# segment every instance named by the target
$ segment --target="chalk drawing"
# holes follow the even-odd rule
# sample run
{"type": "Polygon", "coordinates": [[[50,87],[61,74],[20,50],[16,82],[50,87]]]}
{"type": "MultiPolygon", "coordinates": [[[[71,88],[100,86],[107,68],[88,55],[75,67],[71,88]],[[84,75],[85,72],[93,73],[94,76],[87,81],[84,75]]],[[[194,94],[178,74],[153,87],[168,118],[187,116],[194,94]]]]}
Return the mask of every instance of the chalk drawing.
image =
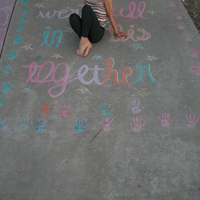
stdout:
{"type": "Polygon", "coordinates": [[[170,1],[170,7],[175,7],[175,5],[174,1],[170,1]]]}
{"type": "Polygon", "coordinates": [[[128,104],[129,108],[130,107],[133,114],[139,114],[144,108],[143,106],[141,109],[140,102],[141,101],[136,102],[138,101],[134,100],[131,102],[131,105],[128,104]]]}
{"type": "Polygon", "coordinates": [[[169,120],[169,116],[171,115],[164,113],[163,114],[162,112],[161,119],[159,115],[158,118],[162,126],[162,127],[167,128],[170,126],[169,120]]]}
{"type": "Polygon", "coordinates": [[[41,111],[43,117],[49,117],[51,109],[52,109],[52,104],[48,105],[50,104],[46,104],[42,107],[40,107],[40,111],[41,111]]]}
{"type": "Polygon", "coordinates": [[[142,121],[141,117],[133,117],[132,119],[133,123],[131,123],[132,131],[133,129],[134,133],[140,133],[142,129],[145,125],[146,122],[141,123],[143,122],[142,121]]]}
{"type": "Polygon", "coordinates": [[[4,119],[4,120],[0,118],[0,128],[1,132],[5,132],[10,130],[11,129],[13,125],[11,124],[11,120],[9,119],[10,120],[4,119]]]}
{"type": "Polygon", "coordinates": [[[21,0],[23,5],[27,5],[29,2],[29,0],[21,0]]]}
{"type": "Polygon", "coordinates": [[[112,105],[108,105],[108,107],[105,102],[104,105],[103,103],[100,107],[99,105],[98,107],[100,111],[102,116],[107,116],[107,117],[111,115],[111,113],[115,112],[114,111],[114,110],[109,111],[109,110],[111,106],[112,105]]]}
{"type": "Polygon", "coordinates": [[[18,32],[22,32],[23,28],[25,27],[23,23],[21,23],[17,25],[19,26],[18,27],[16,31],[18,32]]]}
{"type": "Polygon", "coordinates": [[[96,60],[103,59],[101,55],[96,55],[96,54],[92,57],[93,61],[95,59],[96,60]]]}
{"type": "Polygon", "coordinates": [[[41,47],[45,45],[45,44],[50,47],[51,46],[53,45],[55,37],[57,33],[59,34],[58,37],[56,45],[56,47],[59,47],[60,43],[62,39],[63,33],[61,30],[54,30],[52,35],[52,39],[49,45],[47,41],[49,35],[49,31],[51,27],[50,26],[46,26],[46,31],[44,31],[43,36],[44,40],[42,44],[40,45],[41,47]]]}
{"type": "Polygon", "coordinates": [[[156,12],[152,10],[147,10],[146,14],[147,13],[148,13],[152,15],[154,15],[156,12]]]}
{"type": "Polygon", "coordinates": [[[2,96],[4,95],[0,96],[0,108],[4,106],[3,105],[7,104],[6,97],[7,96],[2,96]]]}
{"type": "Polygon", "coordinates": [[[46,131],[47,125],[47,120],[45,119],[42,119],[38,120],[35,124],[36,131],[39,133],[42,132],[46,131]]]}
{"type": "Polygon", "coordinates": [[[58,106],[59,115],[63,118],[65,118],[69,116],[73,111],[72,109],[70,112],[69,107],[70,109],[70,105],[68,105],[67,109],[65,103],[63,106],[62,104],[59,108],[58,106]]]}
{"type": "Polygon", "coordinates": [[[56,59],[60,58],[64,58],[63,57],[59,55],[61,54],[57,54],[53,53],[55,54],[50,57],[55,57],[56,59]]]}
{"type": "Polygon", "coordinates": [[[23,88],[25,89],[21,92],[26,93],[32,92],[31,91],[30,87],[29,86],[28,88],[23,88]]]}
{"type": "Polygon", "coordinates": [[[21,16],[20,19],[20,23],[22,23],[26,22],[26,21],[28,17],[29,16],[21,16]]]}
{"type": "Polygon", "coordinates": [[[133,87],[133,89],[137,92],[130,96],[137,97],[137,96],[144,97],[150,95],[146,93],[147,88],[139,90],[137,88],[133,87]]]}
{"type": "Polygon", "coordinates": [[[110,132],[114,125],[113,122],[114,118],[106,117],[106,118],[101,120],[99,123],[103,126],[103,130],[106,132],[110,132]]]}
{"type": "Polygon", "coordinates": [[[141,45],[141,43],[135,44],[134,42],[131,46],[130,44],[130,47],[134,47],[137,51],[140,47],[140,49],[144,49],[141,45]]]}
{"type": "Polygon", "coordinates": [[[13,67],[9,65],[7,65],[3,68],[1,68],[2,73],[0,73],[4,76],[5,76],[9,75],[12,71],[12,69],[13,67]]]}
{"type": "Polygon", "coordinates": [[[193,75],[199,76],[200,74],[200,63],[199,66],[194,65],[189,69],[195,74],[193,75]]]}
{"type": "Polygon", "coordinates": [[[176,25],[179,30],[184,30],[185,26],[182,22],[177,22],[177,24],[176,25]]]}
{"type": "Polygon", "coordinates": [[[29,10],[28,8],[22,8],[22,15],[24,15],[28,14],[29,10]]]}
{"type": "Polygon", "coordinates": [[[143,72],[144,69],[146,69],[147,74],[150,80],[153,84],[156,84],[156,81],[153,77],[150,70],[150,65],[145,66],[138,64],[140,65],[138,65],[135,67],[139,70],[139,74],[137,79],[134,83],[134,84],[138,84],[143,78],[144,77],[143,72]]]}
{"type": "Polygon", "coordinates": [[[8,60],[11,61],[13,61],[18,55],[18,54],[16,50],[14,50],[10,52],[7,56],[8,56],[8,60]]]}
{"type": "Polygon", "coordinates": [[[191,55],[193,58],[198,58],[198,57],[200,50],[197,50],[196,48],[192,48],[190,49],[191,55]]]}
{"type": "Polygon", "coordinates": [[[183,35],[183,39],[188,42],[192,42],[193,36],[194,35],[186,33],[183,35]]]}
{"type": "Polygon", "coordinates": [[[174,14],[176,15],[176,19],[178,20],[182,20],[184,18],[182,17],[183,15],[179,13],[174,14]]]}
{"type": "Polygon", "coordinates": [[[147,55],[147,59],[151,61],[156,60],[158,60],[155,56],[151,56],[147,55]]]}
{"type": "Polygon", "coordinates": [[[81,87],[80,89],[77,89],[83,93],[81,94],[88,94],[92,95],[92,94],[86,87],[82,86],[81,87]]]}
{"type": "Polygon", "coordinates": [[[18,45],[21,41],[22,43],[22,37],[21,36],[17,36],[13,38],[13,42],[11,43],[14,45],[18,45]]]}
{"type": "Polygon", "coordinates": [[[75,131],[80,133],[84,131],[86,126],[87,119],[83,120],[85,119],[78,119],[74,121],[74,126],[73,126],[75,130],[75,131]]]}
{"type": "Polygon", "coordinates": [[[45,7],[44,4],[45,3],[42,3],[34,5],[34,7],[41,8],[45,7]]]}
{"type": "MultiPolygon", "coordinates": [[[[110,24],[109,28],[104,28],[109,31],[111,36],[109,41],[112,42],[125,42],[131,39],[133,41],[136,43],[139,41],[145,41],[150,39],[151,38],[151,34],[144,29],[142,28],[138,28],[137,31],[142,34],[141,36],[137,36],[136,39],[133,35],[135,34],[134,28],[133,30],[134,25],[130,25],[130,27],[127,32],[128,33],[128,37],[126,38],[122,38],[121,40],[118,36],[115,40],[114,35],[114,31],[111,25],[110,24]]],[[[119,23],[117,26],[118,31],[123,31],[123,29],[121,25],[119,23]]]]}
{"type": "Polygon", "coordinates": [[[74,30],[70,27],[66,27],[66,31],[65,29],[64,32],[69,32],[71,34],[73,31],[74,30]]]}
{"type": "Polygon", "coordinates": [[[29,117],[23,117],[21,118],[20,119],[20,123],[19,128],[23,130],[24,131],[28,130],[29,129],[31,124],[32,124],[32,120],[29,121],[29,117]]]}
{"type": "Polygon", "coordinates": [[[33,44],[31,44],[27,45],[21,46],[22,49],[23,47],[26,51],[30,49],[31,50],[33,50],[33,48],[31,48],[31,45],[33,44]]]}
{"type": "Polygon", "coordinates": [[[194,114],[193,117],[190,113],[189,115],[185,114],[185,116],[188,122],[187,127],[190,129],[194,129],[195,128],[197,123],[198,123],[199,119],[197,117],[196,120],[194,114]]]}
{"type": "Polygon", "coordinates": [[[117,7],[113,7],[113,15],[115,17],[119,17],[119,16],[124,18],[139,19],[137,18],[147,19],[141,15],[144,13],[146,7],[146,3],[144,1],[140,1],[138,4],[138,8],[135,2],[133,1],[129,3],[129,13],[128,15],[124,15],[123,12],[123,8],[120,8],[119,11],[119,15],[116,15],[114,12],[115,11],[117,7]],[[138,13],[139,14],[134,16],[136,8],[137,8],[138,13]]]}
{"type": "Polygon", "coordinates": [[[1,89],[2,94],[6,94],[11,90],[9,89],[13,87],[13,84],[10,83],[12,82],[10,82],[6,81],[8,82],[3,82],[3,86],[0,86],[0,91],[1,89]]]}

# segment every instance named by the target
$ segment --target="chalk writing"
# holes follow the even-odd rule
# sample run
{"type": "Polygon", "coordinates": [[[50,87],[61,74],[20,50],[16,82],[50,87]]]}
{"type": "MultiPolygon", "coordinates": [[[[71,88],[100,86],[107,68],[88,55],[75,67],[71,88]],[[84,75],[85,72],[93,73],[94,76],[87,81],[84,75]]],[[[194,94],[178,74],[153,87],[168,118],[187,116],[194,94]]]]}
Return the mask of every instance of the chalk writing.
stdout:
{"type": "Polygon", "coordinates": [[[31,91],[30,86],[29,88],[23,88],[25,89],[21,92],[26,93],[32,92],[31,91]]]}
{"type": "Polygon", "coordinates": [[[189,117],[186,113],[185,116],[188,122],[187,127],[190,129],[194,129],[195,128],[197,123],[198,123],[199,119],[197,117],[196,120],[194,114],[193,117],[190,113],[189,115],[189,117]]]}
{"type": "Polygon", "coordinates": [[[11,54],[8,54],[8,60],[13,61],[18,55],[17,51],[14,50],[9,53],[11,54]]]}
{"type": "Polygon", "coordinates": [[[195,74],[193,75],[199,76],[200,74],[200,63],[199,66],[194,65],[189,69],[195,74]]]}
{"type": "Polygon", "coordinates": [[[70,106],[69,104],[66,110],[66,105],[64,104],[65,105],[60,105],[62,106],[58,107],[59,115],[63,118],[65,118],[69,116],[73,111],[74,110],[69,111],[70,106]]]}
{"type": "Polygon", "coordinates": [[[2,96],[4,95],[0,96],[0,108],[4,106],[3,105],[7,104],[6,97],[7,96],[2,96]]]}
{"type": "Polygon", "coordinates": [[[108,105],[108,108],[105,102],[104,105],[103,103],[100,107],[99,105],[98,107],[100,111],[102,116],[107,116],[111,115],[112,112],[114,112],[114,110],[109,111],[109,109],[111,105],[108,105]]]}
{"type": "Polygon", "coordinates": [[[31,124],[32,124],[32,119],[30,122],[28,117],[24,117],[20,119],[20,123],[19,128],[23,130],[24,131],[28,130],[31,124]]]}
{"type": "Polygon", "coordinates": [[[50,47],[51,46],[53,45],[55,37],[57,33],[59,34],[56,45],[56,47],[59,47],[59,45],[61,41],[63,34],[61,30],[54,30],[53,32],[52,39],[49,45],[47,41],[49,35],[49,31],[51,27],[49,26],[47,26],[46,29],[46,31],[44,31],[43,36],[44,40],[42,44],[40,45],[41,47],[45,45],[45,44],[50,47]]]}
{"type": "Polygon", "coordinates": [[[52,106],[53,105],[46,104],[42,107],[44,108],[40,107],[40,111],[41,111],[43,117],[49,117],[52,106]]]}
{"type": "Polygon", "coordinates": [[[50,15],[50,12],[47,12],[45,16],[42,12],[43,11],[39,11],[39,15],[35,17],[38,18],[39,18],[39,17],[43,19],[46,18],[50,19],[53,18],[57,14],[59,15],[57,15],[59,19],[64,19],[69,18],[70,15],[74,13],[79,14],[79,9],[68,9],[70,10],[66,9],[64,9],[60,11],[54,11],[52,15],[50,15]]]}
{"type": "Polygon", "coordinates": [[[20,36],[15,36],[17,37],[13,38],[13,42],[11,43],[14,45],[18,45],[21,41],[22,43],[22,37],[20,36]]]}
{"type": "Polygon", "coordinates": [[[200,50],[194,49],[196,48],[192,48],[190,49],[191,55],[193,58],[198,58],[198,53],[199,55],[200,50]]]}
{"type": "Polygon", "coordinates": [[[99,123],[103,126],[103,130],[106,132],[110,132],[114,125],[113,123],[112,125],[114,118],[106,117],[106,118],[101,120],[99,123]]]}
{"type": "Polygon", "coordinates": [[[14,85],[10,83],[12,82],[3,82],[3,86],[0,86],[0,91],[1,89],[2,94],[7,94],[9,92],[10,88],[14,87],[12,86],[14,85]]]}
{"type": "Polygon", "coordinates": [[[120,16],[124,18],[138,19],[137,18],[147,19],[142,16],[142,15],[145,10],[146,6],[146,3],[144,1],[140,1],[138,4],[138,8],[137,6],[135,2],[133,1],[129,3],[129,13],[128,15],[124,15],[123,12],[123,8],[120,8],[119,11],[119,15],[116,15],[114,12],[116,9],[116,7],[113,7],[113,14],[114,17],[118,17],[120,16]],[[136,8],[137,7],[138,15],[136,15],[134,16],[136,8]]]}
{"type": "Polygon", "coordinates": [[[44,4],[45,3],[42,3],[34,5],[34,7],[41,8],[45,7],[44,4]]]}
{"type": "MultiPolygon", "coordinates": [[[[135,32],[133,28],[134,26],[135,25],[130,25],[130,29],[128,29],[128,36],[129,37],[125,38],[120,39],[118,36],[115,40],[114,35],[114,31],[111,25],[110,24],[109,28],[107,28],[105,29],[109,31],[111,36],[109,41],[112,42],[125,42],[130,39],[136,43],[139,41],[145,41],[151,38],[151,34],[144,29],[142,28],[138,28],[137,31],[141,33],[143,34],[141,36],[137,36],[136,38],[133,36],[135,32]]],[[[121,25],[119,23],[117,26],[118,31],[123,31],[123,29],[121,25]]]]}
{"type": "Polygon", "coordinates": [[[42,119],[38,120],[35,124],[36,131],[39,132],[37,133],[44,132],[46,130],[47,126],[47,120],[45,119],[42,119]]]}
{"type": "Polygon", "coordinates": [[[77,89],[83,93],[81,94],[88,94],[92,95],[92,93],[86,88],[82,86],[81,87],[80,89],[77,89]]]}
{"type": "Polygon", "coordinates": [[[9,75],[12,71],[12,66],[8,65],[7,65],[3,68],[1,68],[2,74],[4,76],[5,76],[9,75]]]}
{"type": "Polygon", "coordinates": [[[193,38],[193,36],[194,35],[190,34],[187,33],[183,35],[183,39],[188,42],[191,42],[193,38]]]}
{"type": "Polygon", "coordinates": [[[33,50],[33,48],[31,48],[31,45],[33,44],[31,44],[27,45],[21,46],[22,49],[23,47],[26,51],[30,49],[31,50],[33,50]]]}
{"type": "Polygon", "coordinates": [[[179,30],[183,30],[185,27],[183,23],[178,22],[176,25],[179,30]]]}
{"type": "Polygon", "coordinates": [[[82,119],[78,119],[74,121],[74,126],[73,126],[75,130],[75,131],[80,133],[84,131],[85,129],[86,124],[87,120],[86,118],[86,120],[82,119]]]}
{"type": "Polygon", "coordinates": [[[55,57],[56,59],[59,58],[63,58],[63,57],[59,55],[61,54],[57,54],[53,53],[55,54],[50,57],[55,57]]]}
{"type": "Polygon", "coordinates": [[[144,108],[143,106],[141,109],[140,102],[141,101],[136,102],[138,101],[134,100],[130,103],[132,104],[128,106],[130,107],[133,114],[139,114],[144,108]]]}
{"type": "Polygon", "coordinates": [[[171,115],[164,113],[165,114],[162,113],[161,117],[162,117],[161,119],[159,115],[158,118],[162,126],[162,127],[167,128],[170,126],[169,120],[169,116],[171,115]]]}
{"type": "Polygon", "coordinates": [[[142,127],[144,127],[146,122],[141,123],[143,122],[142,121],[141,117],[135,117],[137,118],[133,117],[132,119],[133,123],[131,123],[131,126],[135,134],[136,133],[140,133],[142,129],[142,127]]]}

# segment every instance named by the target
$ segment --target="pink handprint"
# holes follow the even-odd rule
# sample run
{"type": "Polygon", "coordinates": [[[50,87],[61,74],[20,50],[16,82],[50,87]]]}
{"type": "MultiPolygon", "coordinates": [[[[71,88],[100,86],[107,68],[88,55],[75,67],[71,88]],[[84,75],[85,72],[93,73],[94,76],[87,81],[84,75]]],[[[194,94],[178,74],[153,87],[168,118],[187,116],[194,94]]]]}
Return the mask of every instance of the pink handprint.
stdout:
{"type": "Polygon", "coordinates": [[[109,131],[113,128],[111,127],[115,125],[113,124],[112,123],[114,119],[114,118],[107,117],[103,120],[100,121],[102,122],[98,122],[102,125],[103,125],[103,130],[106,132],[111,132],[109,131]]]}
{"type": "Polygon", "coordinates": [[[67,108],[66,110],[66,105],[64,105],[66,104],[62,105],[59,107],[58,108],[59,113],[62,118],[65,118],[69,116],[73,111],[69,111],[70,104],[67,108]]]}
{"type": "Polygon", "coordinates": [[[136,102],[136,100],[134,100],[130,103],[132,104],[128,106],[131,107],[132,113],[135,114],[139,114],[142,110],[143,108],[144,110],[144,107],[140,108],[140,101],[136,102]]]}
{"type": "Polygon", "coordinates": [[[197,123],[198,123],[199,119],[197,119],[199,118],[195,119],[194,114],[192,117],[190,113],[188,117],[186,113],[185,116],[189,124],[187,124],[188,128],[191,129],[195,128],[197,123]]]}
{"type": "Polygon", "coordinates": [[[132,117],[133,123],[131,123],[132,128],[135,133],[140,133],[142,128],[143,127],[144,127],[146,122],[143,122],[143,124],[140,116],[140,118],[136,117],[137,118],[133,117],[133,119],[132,117]]]}
{"type": "Polygon", "coordinates": [[[160,120],[162,127],[169,127],[170,125],[169,121],[168,123],[169,118],[169,114],[164,113],[164,115],[162,112],[162,120],[159,115],[158,118],[160,120]]]}

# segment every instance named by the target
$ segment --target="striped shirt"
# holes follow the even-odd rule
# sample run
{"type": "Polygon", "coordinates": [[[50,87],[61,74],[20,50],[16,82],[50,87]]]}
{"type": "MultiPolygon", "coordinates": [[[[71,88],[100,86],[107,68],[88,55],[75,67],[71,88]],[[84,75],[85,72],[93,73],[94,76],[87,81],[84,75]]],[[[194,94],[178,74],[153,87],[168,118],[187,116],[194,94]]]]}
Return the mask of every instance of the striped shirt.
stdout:
{"type": "Polygon", "coordinates": [[[86,3],[88,5],[91,7],[96,15],[99,22],[102,27],[105,27],[106,26],[107,18],[107,14],[105,6],[100,3],[102,2],[96,3],[91,3],[90,0],[87,0],[86,3]]]}

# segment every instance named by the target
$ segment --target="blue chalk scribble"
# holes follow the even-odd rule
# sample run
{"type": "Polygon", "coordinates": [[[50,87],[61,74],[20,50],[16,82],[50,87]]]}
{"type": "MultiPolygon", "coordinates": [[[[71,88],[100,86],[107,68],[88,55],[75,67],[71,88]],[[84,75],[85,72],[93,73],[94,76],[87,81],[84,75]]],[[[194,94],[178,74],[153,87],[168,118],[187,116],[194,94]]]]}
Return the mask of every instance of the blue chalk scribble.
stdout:
{"type": "Polygon", "coordinates": [[[3,86],[0,86],[0,89],[3,94],[7,94],[9,91],[12,86],[13,88],[13,84],[10,83],[12,82],[3,82],[3,86]]]}
{"type": "Polygon", "coordinates": [[[114,113],[114,110],[108,111],[111,105],[107,105],[109,106],[107,108],[106,103],[105,103],[100,106],[98,106],[98,107],[101,112],[102,116],[109,116],[113,111],[114,113]]]}
{"type": "Polygon", "coordinates": [[[79,133],[84,131],[85,129],[86,124],[87,120],[84,120],[78,119],[74,121],[74,128],[76,132],[80,132],[79,133]]]}

